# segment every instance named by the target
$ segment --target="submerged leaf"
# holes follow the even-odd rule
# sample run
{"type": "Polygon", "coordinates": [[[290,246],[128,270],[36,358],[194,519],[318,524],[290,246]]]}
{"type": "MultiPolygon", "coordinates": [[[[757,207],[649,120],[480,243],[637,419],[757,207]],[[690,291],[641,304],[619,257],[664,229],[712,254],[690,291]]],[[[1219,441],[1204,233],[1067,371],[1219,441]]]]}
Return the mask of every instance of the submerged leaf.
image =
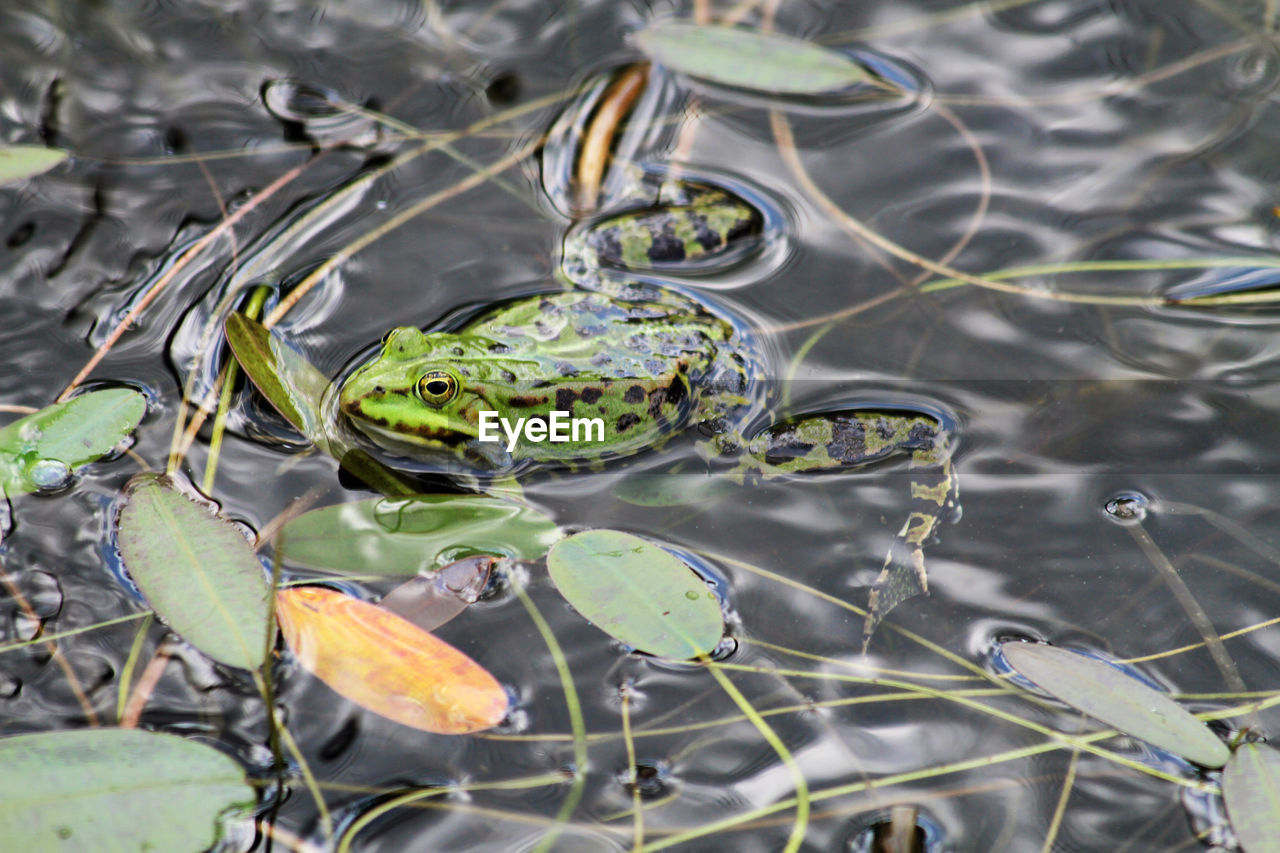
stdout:
{"type": "Polygon", "coordinates": [[[1222,779],[1223,794],[1232,828],[1246,853],[1277,853],[1280,849],[1280,752],[1271,747],[1256,743],[1245,743],[1236,749],[1227,763],[1222,779]]]}
{"type": "Polygon", "coordinates": [[[350,445],[328,429],[321,402],[330,381],[302,355],[261,324],[241,314],[233,313],[226,320],[224,329],[227,340],[241,368],[272,406],[321,451],[337,460],[341,466],[373,488],[386,494],[408,494],[415,491],[405,480],[364,451],[350,445]]]}
{"type": "Polygon", "coordinates": [[[699,505],[704,506],[727,495],[741,492],[741,486],[726,477],[719,477],[705,471],[685,473],[673,470],[669,472],[646,472],[626,477],[613,488],[613,496],[631,505],[649,507],[669,507],[699,505]]]}
{"type": "Polygon", "coordinates": [[[846,89],[864,81],[867,75],[864,68],[840,53],[800,39],[743,28],[700,25],[689,21],[667,20],[655,23],[635,34],[635,42],[655,62],[683,74],[727,86],[778,95],[816,95],[846,89]]]}
{"type": "Polygon", "coordinates": [[[10,497],[37,491],[61,488],[68,482],[74,470],[102,457],[122,442],[138,425],[146,411],[146,399],[139,393],[126,387],[91,392],[50,406],[0,428],[0,475],[5,493],[10,497]]]}
{"type": "Polygon", "coordinates": [[[522,503],[483,495],[419,495],[405,498],[378,498],[326,507],[308,512],[288,522],[281,532],[281,549],[289,561],[312,569],[337,572],[412,575],[431,570],[458,553],[475,552],[498,554],[519,560],[539,560],[562,534],[556,524],[542,512],[522,503]]]}
{"type": "Polygon", "coordinates": [[[477,600],[485,588],[497,558],[490,555],[480,555],[457,560],[445,566],[430,576],[418,576],[396,587],[379,602],[379,606],[398,615],[425,631],[430,631],[452,620],[477,600]]]}
{"type": "Polygon", "coordinates": [[[209,656],[228,665],[250,670],[261,665],[266,650],[269,586],[255,552],[237,528],[176,490],[168,477],[145,474],[131,480],[118,521],[117,542],[124,565],[157,615],[184,639],[209,656]]]}
{"type": "Polygon", "coordinates": [[[67,159],[69,154],[66,150],[33,145],[13,145],[0,147],[0,185],[18,181],[38,175],[48,171],[67,159]]]}
{"type": "Polygon", "coordinates": [[[198,853],[213,846],[219,837],[218,815],[231,808],[251,806],[255,795],[236,761],[211,747],[175,736],[132,729],[96,729],[23,735],[0,740],[0,834],[6,850],[105,853],[148,850],[198,853]]]}
{"type": "Polygon", "coordinates": [[[507,711],[507,694],[493,676],[465,654],[393,613],[343,593],[319,587],[297,587],[277,592],[278,615],[285,639],[302,666],[351,702],[407,726],[439,734],[466,734],[490,728],[501,722],[507,711]]]}
{"type": "Polygon", "coordinates": [[[547,557],[547,565],[552,578],[562,595],[586,618],[623,643],[652,654],[675,659],[689,659],[715,650],[725,632],[719,601],[704,581],[688,565],[653,543],[630,534],[609,530],[590,530],[557,542],[547,557]]]}
{"type": "Polygon", "coordinates": [[[1100,660],[1075,652],[1043,644],[1006,642],[1000,648],[1013,669],[1053,696],[1124,733],[1203,766],[1212,768],[1221,767],[1230,755],[1228,748],[1201,722],[1167,696],[1100,660]]]}

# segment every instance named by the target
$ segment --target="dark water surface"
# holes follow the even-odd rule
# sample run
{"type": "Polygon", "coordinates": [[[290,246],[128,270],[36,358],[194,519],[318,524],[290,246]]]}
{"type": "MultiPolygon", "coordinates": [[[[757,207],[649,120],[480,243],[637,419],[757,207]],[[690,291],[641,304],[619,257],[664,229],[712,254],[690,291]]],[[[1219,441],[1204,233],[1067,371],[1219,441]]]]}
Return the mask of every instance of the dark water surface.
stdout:
{"type": "MultiPolygon", "coordinates": [[[[866,663],[887,676],[952,691],[990,686],[945,654],[989,670],[996,640],[1034,637],[1119,660],[1166,654],[1134,665],[1198,712],[1244,704],[1245,691],[1274,691],[1280,674],[1280,631],[1266,627],[1225,641],[1236,674],[1224,675],[1169,588],[1142,531],[1224,636],[1273,618],[1280,606],[1280,314],[1274,309],[1160,305],[1158,298],[1269,284],[1280,219],[1280,47],[1268,20],[1270,5],[1193,1],[780,4],[775,28],[865,59],[915,90],[907,97],[805,103],[785,113],[807,177],[797,174],[775,134],[768,103],[657,72],[634,159],[660,169],[693,125],[687,169],[755,192],[778,232],[761,254],[698,285],[754,330],[789,412],[860,405],[912,405],[954,416],[963,513],[928,550],[930,593],[896,609],[873,641],[866,663]],[[1090,269],[1002,279],[1026,292],[927,286],[940,279],[854,235],[805,183],[809,178],[848,218],[927,259],[979,275],[1025,266],[1125,260],[1147,269],[1090,269]],[[1141,523],[1119,523],[1105,508],[1118,494],[1149,502],[1141,523]],[[1231,265],[1168,262],[1255,258],[1231,265]]],[[[202,394],[226,352],[201,340],[218,301],[249,284],[288,285],[431,195],[534,141],[602,74],[640,57],[626,35],[654,16],[692,14],[683,2],[6,2],[0,8],[0,141],[63,147],[75,160],[44,177],[0,189],[0,400],[7,405],[46,406],[109,332],[189,245],[291,168],[302,171],[179,275],[114,348],[92,377],[150,393],[150,410],[133,447],[153,467],[164,467],[185,382],[202,394]],[[467,163],[436,151],[356,183],[416,144],[400,137],[406,128],[434,135],[535,105],[453,142],[467,163]],[[303,85],[394,117],[404,128],[309,109],[303,85]]],[[[867,681],[858,648],[862,619],[811,592],[862,605],[908,502],[904,466],[745,488],[694,506],[638,507],[619,500],[614,489],[672,459],[526,485],[528,497],[569,528],[616,527],[700,554],[726,582],[731,636],[723,661],[758,671],[729,672],[757,709],[788,709],[769,717],[816,798],[804,851],[868,850],[867,831],[891,806],[918,805],[932,850],[1039,850],[1051,836],[1053,850],[1195,850],[1198,832],[1224,838],[1219,802],[1091,754],[1075,762],[1060,827],[1052,828],[1073,759],[1069,749],[953,767],[1044,742],[1044,735],[947,698],[909,698],[867,681]],[[869,791],[859,785],[923,769],[937,772],[869,791]]],[[[376,819],[353,842],[358,851],[536,850],[570,791],[564,784],[471,790],[465,786],[530,778],[572,767],[571,728],[559,677],[540,637],[508,585],[439,632],[488,668],[515,696],[515,709],[497,737],[425,735],[362,711],[286,660],[279,668],[279,700],[340,830],[389,795],[444,784],[458,791],[376,819]]],[[[647,844],[795,796],[794,774],[701,668],[630,655],[562,602],[540,563],[525,567],[530,593],[565,649],[592,742],[584,796],[553,850],[620,851],[635,846],[619,687],[629,685],[647,844]]],[[[559,144],[397,226],[333,271],[278,328],[318,366],[335,376],[397,325],[430,326],[449,313],[548,288],[570,222],[559,144]]],[[[112,502],[137,462],[121,459],[92,469],[69,492],[13,500],[4,571],[52,631],[93,624],[143,608],[113,575],[112,502]]],[[[261,401],[242,393],[232,416],[212,493],[225,513],[260,530],[289,500],[322,489],[322,503],[368,496],[304,446],[261,401]]],[[[180,648],[141,717],[145,726],[202,738],[265,777],[266,715],[251,682],[180,648]]],[[[38,647],[0,655],[0,732],[77,728],[87,724],[63,671],[38,647]]],[[[138,623],[106,627],[60,643],[97,712],[113,720],[122,669],[138,623]]],[[[790,808],[679,844],[679,851],[781,851],[793,824],[790,808]]],[[[288,831],[324,846],[314,800],[300,784],[268,791],[260,812],[288,831]]],[[[991,707],[1067,732],[1092,726],[1062,705],[987,698],[991,707]]],[[[1108,747],[1192,783],[1197,769],[1123,737],[1108,747]]],[[[28,639],[36,627],[6,592],[0,640],[28,639]]],[[[184,469],[198,482],[208,462],[207,426],[184,469]]],[[[226,849],[268,850],[245,822],[226,849]]],[[[1274,711],[1228,718],[1227,727],[1276,726],[1274,711]]],[[[760,25],[762,12],[748,2],[745,22],[760,25]]],[[[165,637],[152,626],[145,654],[165,637]]]]}

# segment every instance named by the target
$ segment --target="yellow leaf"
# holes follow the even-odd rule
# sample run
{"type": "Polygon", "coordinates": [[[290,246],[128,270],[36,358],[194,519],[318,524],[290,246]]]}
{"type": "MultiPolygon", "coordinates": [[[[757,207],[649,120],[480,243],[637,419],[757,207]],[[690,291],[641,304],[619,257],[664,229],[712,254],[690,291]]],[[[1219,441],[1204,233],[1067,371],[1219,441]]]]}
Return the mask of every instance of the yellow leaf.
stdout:
{"type": "Polygon", "coordinates": [[[277,592],[277,610],[284,637],[303,667],[348,699],[369,710],[407,726],[440,734],[464,734],[491,728],[504,719],[508,704],[506,692],[492,675],[460,651],[388,610],[336,591],[319,587],[296,587],[277,592]]]}

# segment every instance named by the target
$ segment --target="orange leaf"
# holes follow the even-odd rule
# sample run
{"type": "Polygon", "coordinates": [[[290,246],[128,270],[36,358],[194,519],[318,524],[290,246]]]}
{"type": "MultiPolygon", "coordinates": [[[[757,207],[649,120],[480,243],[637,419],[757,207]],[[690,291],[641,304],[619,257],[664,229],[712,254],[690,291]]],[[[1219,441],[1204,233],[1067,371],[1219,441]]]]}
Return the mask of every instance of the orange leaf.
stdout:
{"type": "Polygon", "coordinates": [[[343,696],[369,710],[407,726],[442,734],[465,734],[493,727],[505,717],[508,704],[505,691],[492,675],[460,651],[388,610],[336,591],[319,587],[296,587],[277,592],[277,611],[283,635],[302,666],[343,696]]]}

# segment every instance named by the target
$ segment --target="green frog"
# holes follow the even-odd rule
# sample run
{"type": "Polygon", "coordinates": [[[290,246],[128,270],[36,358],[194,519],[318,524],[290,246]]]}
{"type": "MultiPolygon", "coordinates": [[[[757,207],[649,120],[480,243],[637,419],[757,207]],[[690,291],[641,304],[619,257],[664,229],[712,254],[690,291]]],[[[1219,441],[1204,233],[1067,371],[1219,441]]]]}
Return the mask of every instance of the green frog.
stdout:
{"type": "Polygon", "coordinates": [[[657,446],[673,435],[696,427],[706,439],[707,457],[723,464],[725,475],[743,481],[854,467],[898,453],[910,454],[912,508],[873,587],[863,636],[864,650],[878,619],[900,601],[927,590],[922,548],[935,529],[940,511],[954,495],[949,432],[936,418],[914,413],[883,411],[820,413],[782,422],[750,435],[746,431],[770,406],[764,361],[748,334],[705,302],[681,291],[617,274],[631,267],[661,270],[664,265],[719,257],[759,231],[758,212],[724,191],[708,189],[676,201],[612,217],[567,240],[562,272],[574,288],[519,298],[483,312],[453,330],[425,333],[415,327],[394,328],[384,339],[380,353],[350,375],[340,387],[338,406],[351,423],[381,448],[419,460],[436,460],[443,469],[502,473],[537,465],[595,468],[657,446]]]}

